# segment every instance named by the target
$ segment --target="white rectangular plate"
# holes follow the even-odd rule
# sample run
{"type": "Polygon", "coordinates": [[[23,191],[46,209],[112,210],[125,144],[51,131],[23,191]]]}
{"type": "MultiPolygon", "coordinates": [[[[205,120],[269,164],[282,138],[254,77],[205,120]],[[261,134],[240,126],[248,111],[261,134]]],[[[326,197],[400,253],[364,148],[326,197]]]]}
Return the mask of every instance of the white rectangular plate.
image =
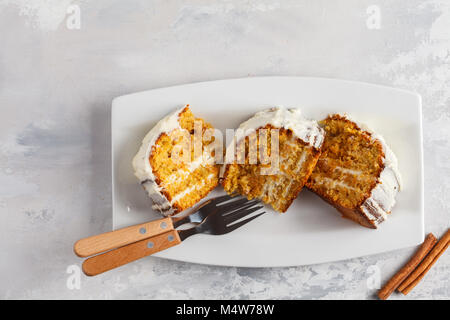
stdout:
{"type": "MultiPolygon", "coordinates": [[[[222,236],[198,235],[188,238],[180,245],[161,252],[157,256],[175,260],[216,265],[255,267],[291,266],[327,262],[383,252],[416,245],[423,241],[424,233],[421,99],[417,94],[397,89],[363,83],[318,78],[280,77],[263,77],[226,80],[198,83],[153,90],[122,96],[114,99],[112,106],[112,139],[113,225],[114,229],[159,218],[159,214],[151,210],[151,202],[134,176],[131,161],[138,149],[145,134],[166,114],[189,103],[195,115],[205,119],[218,129],[234,128],[260,110],[277,105],[301,108],[306,117],[320,120],[330,113],[347,113],[384,136],[398,158],[400,171],[403,177],[403,189],[397,199],[397,203],[388,219],[375,230],[365,228],[342,217],[337,211],[308,190],[303,190],[285,214],[278,214],[267,207],[266,214],[232,233],[222,236]]],[[[223,190],[219,186],[209,197],[222,194],[223,190]]]]}

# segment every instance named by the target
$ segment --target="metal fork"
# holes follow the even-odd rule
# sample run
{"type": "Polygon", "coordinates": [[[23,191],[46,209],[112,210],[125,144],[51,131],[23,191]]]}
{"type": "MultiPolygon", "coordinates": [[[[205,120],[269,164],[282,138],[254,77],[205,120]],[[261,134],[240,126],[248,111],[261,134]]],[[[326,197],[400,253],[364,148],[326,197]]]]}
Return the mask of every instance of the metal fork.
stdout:
{"type": "Polygon", "coordinates": [[[120,247],[160,234],[173,230],[186,223],[198,223],[202,221],[209,215],[220,210],[229,211],[238,207],[245,208],[253,205],[257,203],[255,200],[249,201],[245,198],[235,199],[236,194],[221,196],[205,201],[188,213],[178,217],[167,217],[140,224],[127,227],[78,240],[74,245],[74,253],[80,257],[87,257],[120,247]]]}
{"type": "MultiPolygon", "coordinates": [[[[85,260],[82,266],[84,273],[89,276],[94,276],[144,257],[169,248],[179,244],[187,238],[198,233],[217,235],[222,235],[231,232],[244,225],[265,213],[261,212],[248,218],[247,216],[264,207],[262,205],[258,206],[259,202],[255,200],[249,201],[247,199],[241,198],[222,205],[213,205],[215,209],[200,222],[196,222],[196,225],[190,228],[182,230],[173,230],[109,251],[105,253],[94,256],[85,260]]],[[[205,205],[209,205],[213,200],[205,205]]]]}

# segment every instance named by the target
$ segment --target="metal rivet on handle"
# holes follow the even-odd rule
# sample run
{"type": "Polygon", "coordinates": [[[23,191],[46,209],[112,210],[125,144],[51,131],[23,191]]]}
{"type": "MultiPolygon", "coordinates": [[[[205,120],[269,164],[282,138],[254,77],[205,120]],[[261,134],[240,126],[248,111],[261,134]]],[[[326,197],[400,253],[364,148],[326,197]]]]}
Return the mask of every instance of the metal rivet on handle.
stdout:
{"type": "Polygon", "coordinates": [[[170,242],[174,240],[174,236],[173,235],[169,235],[168,238],[168,239],[170,242]]]}
{"type": "Polygon", "coordinates": [[[142,227],[142,229],[141,227],[139,231],[141,234],[145,234],[146,232],[146,228],[142,227]]]}
{"type": "Polygon", "coordinates": [[[147,247],[149,248],[153,248],[154,244],[154,243],[150,241],[147,243],[147,247]]]}
{"type": "Polygon", "coordinates": [[[162,222],[160,225],[161,228],[163,229],[167,228],[167,223],[166,222],[162,222]]]}

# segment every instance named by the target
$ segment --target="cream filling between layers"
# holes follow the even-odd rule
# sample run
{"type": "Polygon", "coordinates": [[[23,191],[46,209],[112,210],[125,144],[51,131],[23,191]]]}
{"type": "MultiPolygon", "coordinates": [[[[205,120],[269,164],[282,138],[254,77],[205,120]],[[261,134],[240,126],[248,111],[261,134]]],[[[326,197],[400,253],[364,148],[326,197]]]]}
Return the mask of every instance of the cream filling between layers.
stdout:
{"type": "MultiPolygon", "coordinates": [[[[173,174],[163,181],[158,185],[149,160],[152,149],[160,135],[164,133],[169,134],[176,129],[183,130],[179,123],[179,115],[187,106],[184,107],[171,113],[157,123],[157,125],[150,130],[144,138],[138,152],[132,162],[134,168],[135,176],[140,180],[142,185],[153,202],[152,208],[166,215],[170,215],[174,212],[173,205],[184,197],[193,190],[205,186],[206,182],[198,186],[188,188],[177,194],[169,201],[163,192],[165,185],[175,182],[178,178],[186,177],[202,165],[211,161],[211,155],[207,152],[203,152],[202,156],[187,164],[187,170],[179,171],[175,174],[173,174]],[[182,177],[177,177],[177,173],[182,175],[182,177]]],[[[206,178],[210,180],[215,177],[212,173],[206,178]]]]}
{"type": "MultiPolygon", "coordinates": [[[[362,204],[360,208],[367,218],[376,225],[387,219],[387,215],[396,203],[396,195],[401,189],[402,182],[401,175],[398,168],[398,161],[395,155],[382,136],[372,130],[366,125],[358,122],[351,118],[347,114],[341,115],[341,116],[354,123],[362,130],[370,134],[372,141],[378,140],[381,143],[385,157],[383,159],[384,168],[380,174],[377,184],[372,190],[369,198],[362,204]]],[[[342,168],[343,173],[346,169],[349,174],[353,170],[342,168]]]]}
{"type": "MultiPolygon", "coordinates": [[[[172,199],[170,203],[172,205],[182,199],[190,193],[195,190],[198,190],[202,188],[207,185],[206,180],[201,183],[202,184],[196,185],[194,185],[190,187],[175,195],[172,199]]],[[[214,174],[210,173],[212,174],[208,175],[207,180],[211,180],[214,178],[214,174]]]]}

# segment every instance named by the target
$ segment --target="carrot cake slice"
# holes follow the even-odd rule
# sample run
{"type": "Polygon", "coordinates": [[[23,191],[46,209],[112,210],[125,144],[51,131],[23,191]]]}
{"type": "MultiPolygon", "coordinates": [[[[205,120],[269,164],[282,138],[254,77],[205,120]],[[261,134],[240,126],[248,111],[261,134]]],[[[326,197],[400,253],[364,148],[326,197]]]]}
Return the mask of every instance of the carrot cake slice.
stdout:
{"type": "Polygon", "coordinates": [[[316,166],[306,186],[336,208],[341,213],[343,217],[348,218],[368,228],[377,228],[378,224],[385,220],[395,203],[395,199],[401,184],[401,177],[398,170],[397,160],[391,149],[387,145],[381,136],[349,119],[346,115],[334,114],[319,122],[326,132],[321,154],[316,166]]]}
{"type": "Polygon", "coordinates": [[[324,137],[324,132],[316,121],[308,120],[303,117],[299,109],[287,109],[280,106],[256,113],[254,117],[241,124],[231,145],[227,147],[226,162],[221,171],[221,182],[227,193],[239,193],[250,199],[257,198],[270,205],[279,212],[285,212],[297,196],[308,179],[320,155],[320,150],[324,137]]]}
{"type": "Polygon", "coordinates": [[[185,107],[170,114],[158,122],[143,139],[142,144],[132,163],[137,177],[153,202],[152,208],[166,215],[172,215],[191,207],[203,198],[218,185],[219,167],[214,164],[213,155],[209,154],[207,146],[214,141],[214,137],[207,138],[204,132],[208,129],[212,129],[211,125],[202,119],[195,117],[187,104],[185,107]],[[199,152],[194,152],[195,146],[190,142],[197,140],[194,136],[195,130],[201,134],[199,152]]]}

